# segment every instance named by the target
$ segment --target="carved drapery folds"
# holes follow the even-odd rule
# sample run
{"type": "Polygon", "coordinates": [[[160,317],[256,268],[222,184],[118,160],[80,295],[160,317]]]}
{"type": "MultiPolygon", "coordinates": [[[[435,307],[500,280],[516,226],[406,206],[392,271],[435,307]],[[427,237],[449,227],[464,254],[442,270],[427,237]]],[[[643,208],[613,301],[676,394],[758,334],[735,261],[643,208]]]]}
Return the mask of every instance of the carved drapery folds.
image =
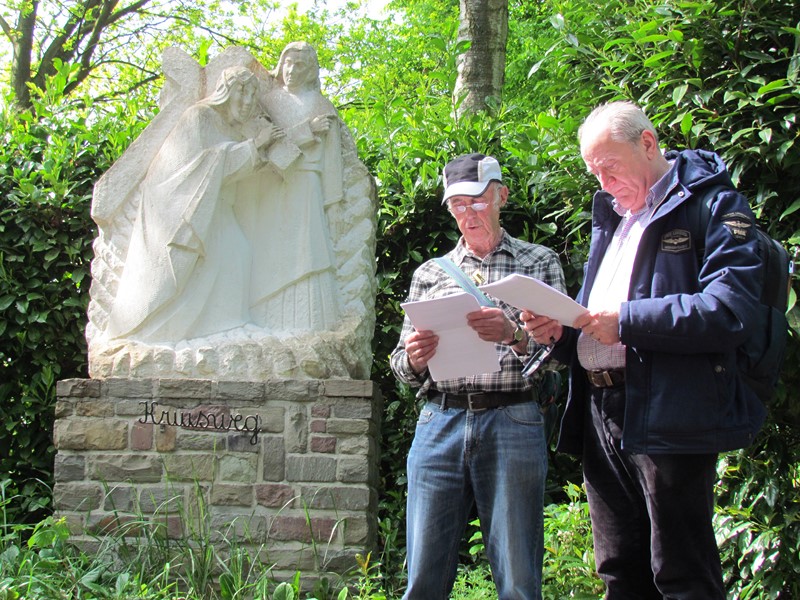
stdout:
{"type": "Polygon", "coordinates": [[[274,72],[269,72],[242,48],[230,48],[203,68],[180,49],[166,50],[160,112],[95,186],[91,215],[98,225],[87,331],[91,377],[177,377],[259,381],[276,377],[369,379],[375,291],[375,190],[372,178],[358,159],[352,137],[333,106],[319,91],[319,67],[313,47],[296,41],[286,47],[274,72]]]}

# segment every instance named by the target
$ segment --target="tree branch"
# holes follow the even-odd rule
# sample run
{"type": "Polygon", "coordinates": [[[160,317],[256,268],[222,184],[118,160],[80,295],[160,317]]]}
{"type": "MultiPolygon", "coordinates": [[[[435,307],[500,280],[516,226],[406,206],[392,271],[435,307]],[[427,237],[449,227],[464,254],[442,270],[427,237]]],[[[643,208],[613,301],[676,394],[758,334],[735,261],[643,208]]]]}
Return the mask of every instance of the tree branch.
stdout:
{"type": "Polygon", "coordinates": [[[0,28],[6,36],[13,44],[15,38],[14,31],[4,18],[0,14],[0,28]]]}

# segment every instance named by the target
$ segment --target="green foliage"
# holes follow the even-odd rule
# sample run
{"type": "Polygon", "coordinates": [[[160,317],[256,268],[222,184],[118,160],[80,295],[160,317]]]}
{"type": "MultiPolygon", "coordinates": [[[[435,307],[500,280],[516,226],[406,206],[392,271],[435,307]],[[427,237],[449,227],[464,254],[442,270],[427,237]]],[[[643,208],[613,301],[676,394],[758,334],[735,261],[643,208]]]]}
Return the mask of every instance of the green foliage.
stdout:
{"type": "Polygon", "coordinates": [[[54,383],[59,378],[78,375],[85,366],[85,346],[82,329],[85,321],[86,297],[82,292],[88,289],[91,240],[87,235],[88,210],[92,184],[101,171],[96,162],[92,142],[75,136],[76,130],[86,130],[82,122],[65,122],[56,114],[40,122],[5,115],[2,121],[3,139],[0,161],[0,315],[0,417],[4,430],[0,436],[0,471],[13,475],[18,491],[30,497],[23,510],[34,511],[47,504],[45,491],[34,484],[38,480],[49,481],[52,470],[52,449],[49,437],[53,416],[54,383]]]}
{"type": "MultiPolygon", "coordinates": [[[[20,599],[55,600],[69,597],[90,600],[148,600],[209,599],[232,600],[245,597],[254,590],[261,591],[260,598],[266,598],[268,588],[274,584],[265,573],[266,567],[248,558],[246,562],[258,564],[260,569],[243,578],[240,540],[229,539],[229,551],[225,557],[214,555],[215,565],[197,559],[210,547],[207,529],[203,535],[171,542],[163,533],[163,525],[154,524],[143,518],[118,522],[119,526],[97,541],[96,551],[87,554],[70,542],[69,528],[64,519],[47,518],[35,525],[13,524],[6,520],[8,501],[1,501],[0,540],[3,549],[0,555],[0,596],[3,600],[20,599]],[[219,574],[219,594],[211,586],[213,567],[219,574]],[[202,578],[196,573],[199,563],[205,571],[202,578]],[[201,580],[204,588],[194,587],[201,580]]],[[[11,482],[4,480],[0,485],[4,489],[11,482]]]]}
{"type": "Polygon", "coordinates": [[[84,337],[94,230],[89,214],[93,184],[145,126],[132,105],[105,114],[99,106],[93,110],[78,110],[65,103],[62,93],[70,78],[70,69],[64,66],[52,80],[53,87],[34,96],[35,114],[4,111],[0,114],[3,142],[0,146],[0,426],[0,470],[14,481],[6,492],[22,515],[29,514],[31,523],[39,519],[49,505],[54,451],[51,439],[55,399],[55,382],[60,379],[86,376],[86,346],[84,337]]]}
{"type": "Polygon", "coordinates": [[[492,600],[498,597],[491,575],[491,573],[488,563],[484,562],[472,567],[468,567],[460,566],[453,588],[451,597],[461,600],[492,600]]]}
{"type": "MultiPolygon", "coordinates": [[[[272,564],[264,559],[266,547],[256,542],[241,523],[234,522],[220,531],[212,523],[212,516],[207,512],[202,489],[198,483],[190,500],[186,503],[180,493],[165,489],[167,500],[157,506],[152,515],[118,513],[90,544],[87,551],[81,550],[81,542],[72,538],[66,521],[49,516],[35,525],[14,523],[8,520],[11,499],[0,494],[0,600],[83,598],[87,600],[273,600],[298,599],[331,600],[336,597],[346,599],[346,580],[332,585],[322,578],[310,594],[301,590],[301,573],[297,572],[290,581],[276,581],[271,572],[272,564]],[[177,518],[189,528],[185,536],[176,538],[166,534],[169,520],[177,518]]],[[[377,577],[376,568],[359,563],[352,585],[361,585],[369,578],[377,577]]],[[[12,484],[9,479],[0,482],[0,493],[12,484]]],[[[361,594],[356,597],[378,600],[381,596],[361,594]]]]}
{"type": "Polygon", "coordinates": [[[562,504],[552,504],[545,507],[545,558],[543,570],[543,598],[556,600],[566,598],[598,599],[603,597],[604,585],[595,572],[594,554],[588,504],[583,488],[574,484],[568,484],[564,489],[568,501],[562,504]]]}
{"type": "Polygon", "coordinates": [[[783,426],[771,425],[755,446],[722,457],[718,465],[720,480],[717,492],[719,499],[715,520],[715,526],[723,560],[729,593],[736,599],[797,597],[800,592],[800,437],[797,431],[783,426]]]}
{"type": "Polygon", "coordinates": [[[367,553],[366,555],[356,554],[356,561],[358,566],[357,573],[357,579],[352,587],[356,591],[352,592],[345,586],[337,596],[337,600],[346,600],[351,598],[355,600],[386,600],[388,596],[383,592],[382,579],[382,575],[380,571],[381,564],[377,563],[371,562],[371,553],[367,553]]]}

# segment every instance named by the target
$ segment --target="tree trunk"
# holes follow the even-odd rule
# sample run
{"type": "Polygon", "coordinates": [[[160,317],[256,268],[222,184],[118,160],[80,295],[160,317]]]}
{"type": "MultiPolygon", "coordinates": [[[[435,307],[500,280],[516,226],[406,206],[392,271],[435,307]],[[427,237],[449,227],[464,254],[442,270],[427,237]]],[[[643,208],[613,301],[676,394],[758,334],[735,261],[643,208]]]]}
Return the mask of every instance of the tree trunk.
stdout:
{"type": "Polygon", "coordinates": [[[458,76],[454,91],[454,97],[458,114],[473,113],[488,109],[492,102],[501,101],[504,82],[506,47],[508,31],[508,0],[460,0],[460,21],[458,41],[467,40],[471,42],[470,50],[458,57],[458,76]]]}
{"type": "Polygon", "coordinates": [[[11,77],[15,101],[17,106],[26,109],[31,106],[30,91],[27,84],[31,79],[31,62],[34,32],[39,2],[35,0],[28,5],[25,5],[20,9],[15,36],[11,36],[13,50],[12,69],[11,77]]]}

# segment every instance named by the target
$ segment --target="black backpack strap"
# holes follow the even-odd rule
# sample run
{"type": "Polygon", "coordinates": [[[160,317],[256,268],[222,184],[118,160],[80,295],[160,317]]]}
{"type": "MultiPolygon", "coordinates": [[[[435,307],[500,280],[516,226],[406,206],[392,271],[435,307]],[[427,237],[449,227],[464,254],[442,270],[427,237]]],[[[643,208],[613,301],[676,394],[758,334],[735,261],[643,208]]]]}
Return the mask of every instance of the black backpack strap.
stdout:
{"type": "Polygon", "coordinates": [[[756,235],[760,236],[759,247],[762,251],[761,256],[764,266],[765,285],[763,286],[761,299],[762,303],[785,312],[788,307],[788,299],[791,282],[792,263],[788,253],[781,243],[773,239],[760,228],[756,228],[756,235]],[[787,286],[773,284],[782,281],[785,276],[787,280],[787,286]]]}
{"type": "MultiPolygon", "coordinates": [[[[786,273],[791,272],[792,268],[788,253],[780,242],[774,240],[754,222],[754,234],[758,239],[759,253],[764,264],[763,272],[764,282],[762,286],[761,303],[785,311],[788,304],[789,288],[782,286],[769,284],[782,280],[786,273]]],[[[711,215],[710,204],[719,193],[726,190],[735,191],[732,187],[725,185],[718,185],[702,199],[698,198],[689,213],[691,233],[697,257],[698,269],[702,267],[705,256],[705,237],[711,215]]]]}

